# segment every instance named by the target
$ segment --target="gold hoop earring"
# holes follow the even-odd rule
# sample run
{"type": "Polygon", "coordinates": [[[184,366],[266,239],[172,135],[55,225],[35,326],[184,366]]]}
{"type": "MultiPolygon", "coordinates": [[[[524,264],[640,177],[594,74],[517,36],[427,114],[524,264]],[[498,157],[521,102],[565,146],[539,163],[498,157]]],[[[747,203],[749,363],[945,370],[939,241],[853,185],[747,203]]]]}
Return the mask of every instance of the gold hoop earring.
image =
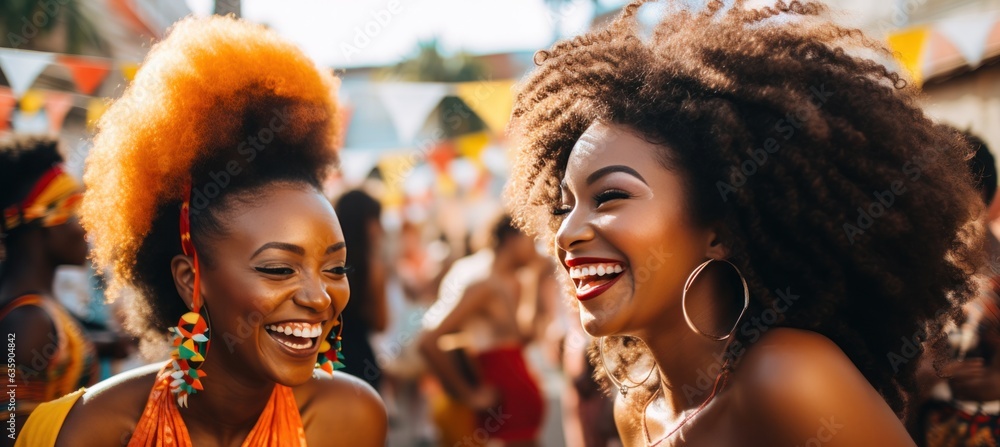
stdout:
{"type": "Polygon", "coordinates": [[[628,376],[627,371],[625,380],[619,382],[614,376],[613,372],[608,368],[608,364],[605,358],[603,345],[606,337],[602,337],[598,340],[599,352],[601,359],[609,378],[618,389],[622,396],[626,397],[629,389],[639,387],[648,380],[656,369],[655,363],[645,377],[639,382],[632,381],[628,376]],[[624,383],[626,381],[631,382],[631,386],[624,383]]]}
{"type": "Polygon", "coordinates": [[[685,284],[682,294],[682,312],[686,322],[690,329],[699,335],[718,341],[726,340],[732,336],[746,312],[749,305],[749,290],[745,279],[739,269],[732,262],[722,259],[718,260],[714,259],[709,259],[695,268],[689,276],[685,284]],[[686,306],[686,296],[696,277],[713,261],[719,261],[727,263],[735,269],[741,281],[744,292],[744,306],[739,316],[730,331],[725,336],[718,336],[706,333],[697,328],[687,311],[686,306]]]}

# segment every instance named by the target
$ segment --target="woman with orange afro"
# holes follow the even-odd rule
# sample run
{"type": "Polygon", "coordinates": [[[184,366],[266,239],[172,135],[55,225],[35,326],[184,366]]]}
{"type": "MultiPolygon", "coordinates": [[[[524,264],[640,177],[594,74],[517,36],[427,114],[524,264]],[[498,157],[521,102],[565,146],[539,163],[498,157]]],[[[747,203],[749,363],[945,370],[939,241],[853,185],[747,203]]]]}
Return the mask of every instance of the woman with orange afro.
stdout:
{"type": "Polygon", "coordinates": [[[153,48],[133,84],[102,119],[85,174],[87,189],[82,208],[83,222],[94,242],[93,258],[98,266],[113,271],[112,292],[132,289],[129,329],[145,338],[147,351],[154,342],[170,339],[169,361],[128,372],[40,407],[27,423],[17,445],[103,446],[308,445],[383,446],[387,419],[381,400],[367,384],[332,369],[340,365],[339,346],[340,316],[349,298],[344,238],[334,210],[319,188],[336,155],[336,79],[318,68],[300,50],[264,27],[223,17],[180,21],[165,40],[153,48]]]}

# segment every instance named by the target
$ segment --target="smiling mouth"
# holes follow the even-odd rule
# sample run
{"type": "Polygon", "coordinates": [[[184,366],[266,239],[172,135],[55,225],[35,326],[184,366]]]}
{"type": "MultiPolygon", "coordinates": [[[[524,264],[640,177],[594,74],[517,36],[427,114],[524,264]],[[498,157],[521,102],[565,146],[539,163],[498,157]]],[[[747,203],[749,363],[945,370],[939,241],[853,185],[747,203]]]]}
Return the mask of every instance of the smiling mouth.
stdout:
{"type": "Polygon", "coordinates": [[[589,299],[597,296],[607,289],[617,281],[625,270],[625,268],[621,263],[614,262],[610,263],[600,263],[586,264],[572,267],[569,269],[570,277],[575,284],[578,299],[583,300],[589,299]]]}
{"type": "Polygon", "coordinates": [[[318,339],[322,334],[323,328],[322,323],[317,323],[313,324],[298,322],[285,322],[287,323],[272,324],[265,326],[267,333],[276,341],[294,351],[311,351],[318,343],[318,339]]]}

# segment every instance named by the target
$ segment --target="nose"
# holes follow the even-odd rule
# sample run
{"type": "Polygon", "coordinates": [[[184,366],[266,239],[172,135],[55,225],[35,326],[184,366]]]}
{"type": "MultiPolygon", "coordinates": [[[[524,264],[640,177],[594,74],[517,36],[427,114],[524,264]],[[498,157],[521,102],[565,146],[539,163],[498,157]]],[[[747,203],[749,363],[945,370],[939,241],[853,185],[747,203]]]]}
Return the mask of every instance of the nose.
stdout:
{"type": "Polygon", "coordinates": [[[589,220],[589,213],[585,210],[578,206],[565,216],[556,234],[556,248],[567,252],[594,238],[594,229],[589,220]]]}
{"type": "Polygon", "coordinates": [[[297,305],[309,308],[317,312],[322,312],[328,309],[332,303],[332,299],[327,290],[327,286],[324,282],[321,275],[305,279],[301,289],[293,298],[297,305]]]}

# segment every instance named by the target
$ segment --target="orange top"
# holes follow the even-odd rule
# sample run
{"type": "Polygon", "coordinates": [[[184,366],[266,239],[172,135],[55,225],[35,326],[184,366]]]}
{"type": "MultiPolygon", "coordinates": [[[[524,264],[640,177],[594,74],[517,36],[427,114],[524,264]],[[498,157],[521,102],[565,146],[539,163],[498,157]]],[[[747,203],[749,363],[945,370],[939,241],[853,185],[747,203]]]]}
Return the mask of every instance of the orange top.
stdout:
{"type": "MultiPolygon", "coordinates": [[[[150,394],[146,406],[127,447],[162,447],[166,446],[193,447],[189,434],[177,408],[176,400],[170,391],[170,375],[169,362],[160,372],[155,385],[150,394]]],[[[280,447],[285,446],[307,447],[300,414],[291,387],[276,384],[267,405],[242,446],[280,447]]]]}

